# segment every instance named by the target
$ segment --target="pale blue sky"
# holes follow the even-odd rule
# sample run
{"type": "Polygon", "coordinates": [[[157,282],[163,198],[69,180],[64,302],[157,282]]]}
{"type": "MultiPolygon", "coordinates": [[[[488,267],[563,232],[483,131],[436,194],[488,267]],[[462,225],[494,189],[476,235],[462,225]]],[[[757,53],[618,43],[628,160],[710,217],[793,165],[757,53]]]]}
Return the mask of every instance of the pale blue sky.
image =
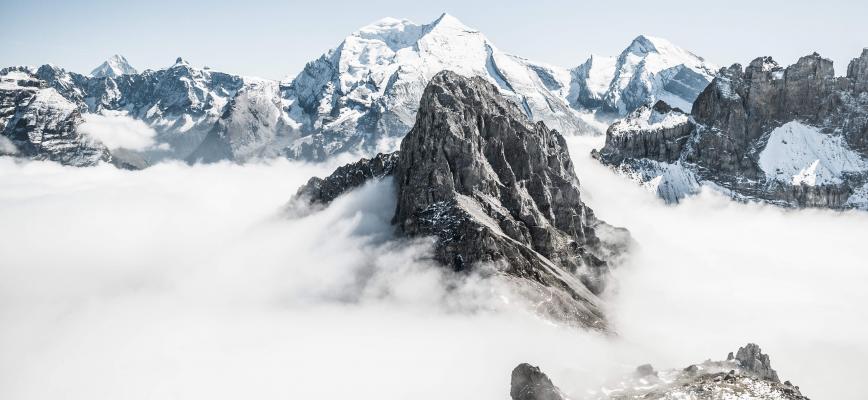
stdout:
{"type": "Polygon", "coordinates": [[[590,53],[615,55],[640,33],[663,37],[720,65],[744,63],[757,56],[770,55],[783,64],[795,61],[799,56],[815,51],[834,60],[838,74],[844,74],[846,63],[868,45],[868,0],[783,1],[739,0],[713,1],[682,0],[672,1],[574,1],[544,0],[513,2],[499,1],[444,0],[431,2],[366,0],[362,1],[308,0],[299,2],[266,0],[215,1],[157,0],[124,4],[117,1],[89,0],[48,0],[43,1],[1,0],[0,66],[51,62],[78,72],[87,72],[113,53],[124,54],[137,69],[165,67],[181,55],[197,66],[205,65],[228,72],[279,79],[299,71],[307,61],[314,59],[357,28],[386,16],[408,18],[418,23],[429,23],[445,11],[485,33],[501,50],[531,59],[569,67],[580,64],[590,53]]]}

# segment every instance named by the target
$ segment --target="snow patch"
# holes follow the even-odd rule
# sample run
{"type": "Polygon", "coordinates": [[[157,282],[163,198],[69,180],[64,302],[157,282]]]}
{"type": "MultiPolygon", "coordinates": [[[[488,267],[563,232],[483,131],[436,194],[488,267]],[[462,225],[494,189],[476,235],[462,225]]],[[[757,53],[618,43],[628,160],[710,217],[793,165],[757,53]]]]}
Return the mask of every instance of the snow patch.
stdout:
{"type": "Polygon", "coordinates": [[[818,128],[804,124],[798,121],[791,121],[772,131],[766,146],[760,155],[759,164],[768,179],[795,185],[803,184],[812,186],[842,183],[842,175],[847,172],[856,172],[868,169],[868,165],[859,154],[849,149],[842,137],[823,134],[818,128]]]}
{"type": "Polygon", "coordinates": [[[672,128],[688,122],[688,115],[674,110],[670,112],[664,113],[659,112],[646,105],[636,110],[626,118],[613,124],[609,132],[614,136],[620,136],[642,131],[655,131],[672,128]]]}

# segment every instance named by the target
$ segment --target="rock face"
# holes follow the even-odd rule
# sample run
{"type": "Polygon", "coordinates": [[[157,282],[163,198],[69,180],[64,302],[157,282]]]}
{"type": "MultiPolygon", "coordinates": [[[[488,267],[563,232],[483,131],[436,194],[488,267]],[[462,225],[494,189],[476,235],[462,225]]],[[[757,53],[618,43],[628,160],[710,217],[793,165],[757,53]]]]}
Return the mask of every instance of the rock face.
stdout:
{"type": "Polygon", "coordinates": [[[868,49],[850,63],[847,77],[835,77],[831,61],[814,54],[803,57],[795,64],[783,69],[769,57],[757,58],[744,69],[737,64],[723,70],[697,99],[690,114],[658,104],[652,114],[638,110],[608,129],[605,146],[598,155],[602,161],[645,183],[655,181],[657,191],[671,202],[694,192],[704,185],[719,189],[737,198],[748,200],[757,199],[793,207],[868,208],[868,97],[865,93],[865,67],[868,63],[868,49]]]}
{"type": "Polygon", "coordinates": [[[326,179],[314,178],[298,192],[317,203],[326,203],[344,191],[359,185],[364,178],[386,175],[390,168],[395,181],[398,199],[393,221],[399,233],[408,237],[436,237],[435,259],[457,271],[471,270],[482,264],[494,265],[498,272],[522,284],[540,305],[540,311],[554,318],[593,328],[606,329],[597,295],[603,288],[611,260],[628,245],[630,238],[625,230],[612,227],[597,219],[580,198],[577,178],[563,138],[543,124],[530,122],[516,105],[499,94],[496,87],[480,78],[466,78],[448,71],[435,76],[425,90],[415,125],[403,140],[399,154],[383,155],[344,167],[326,179]]]}
{"type": "Polygon", "coordinates": [[[326,205],[345,192],[361,186],[372,179],[380,179],[393,175],[399,156],[399,152],[385,154],[380,154],[370,159],[362,159],[357,162],[340,167],[325,179],[315,177],[310,179],[299,191],[297,196],[309,199],[313,203],[326,205]]]}
{"type": "Polygon", "coordinates": [[[554,386],[551,381],[539,368],[526,363],[517,366],[512,372],[511,376],[510,395],[512,400],[563,400],[564,398],[558,388],[554,386]]]}
{"type": "MultiPolygon", "coordinates": [[[[794,386],[788,381],[781,384],[776,373],[771,369],[768,356],[763,354],[757,345],[750,344],[740,348],[736,357],[730,353],[726,361],[707,361],[684,368],[657,372],[649,365],[640,366],[634,373],[614,381],[587,397],[588,399],[605,400],[655,399],[660,400],[693,399],[710,399],[715,400],[732,399],[755,400],[808,400],[801,394],[798,386],[794,386]]],[[[547,377],[536,368],[522,363],[512,373],[512,399],[532,400],[543,399],[559,399],[563,397],[547,377]],[[520,398],[513,394],[516,387],[528,389],[519,393],[533,393],[520,398]],[[560,397],[549,397],[551,392],[546,388],[552,388],[560,397]],[[534,388],[540,388],[539,392],[533,392],[534,388]]]]}
{"type": "Polygon", "coordinates": [[[753,343],[749,343],[744,347],[740,347],[733,359],[738,361],[741,368],[752,373],[761,378],[777,382],[781,382],[775,370],[771,368],[769,355],[763,354],[759,346],[753,343]]]}

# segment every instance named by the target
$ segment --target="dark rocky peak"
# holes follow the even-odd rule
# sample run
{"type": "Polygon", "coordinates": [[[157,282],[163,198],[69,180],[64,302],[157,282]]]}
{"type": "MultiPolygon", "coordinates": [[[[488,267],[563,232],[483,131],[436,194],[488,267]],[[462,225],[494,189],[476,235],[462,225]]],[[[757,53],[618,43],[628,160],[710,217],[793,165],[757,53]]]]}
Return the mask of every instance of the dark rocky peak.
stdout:
{"type": "Polygon", "coordinates": [[[595,227],[601,224],[581,200],[578,181],[564,138],[541,123],[532,123],[516,105],[500,95],[497,88],[479,77],[465,78],[451,72],[443,72],[434,77],[423,94],[416,123],[401,143],[401,153],[395,173],[398,190],[398,203],[394,221],[401,231],[411,236],[437,234],[445,245],[440,248],[442,261],[459,270],[481,261],[503,261],[517,274],[529,274],[551,262],[573,272],[579,272],[593,292],[599,292],[608,267],[595,227]],[[468,225],[456,226],[454,231],[443,230],[438,221],[445,207],[469,215],[483,234],[476,237],[480,242],[472,246],[466,242],[468,225]],[[544,257],[511,257],[502,250],[516,244],[544,257]],[[491,246],[495,237],[504,244],[491,246]]]}
{"type": "Polygon", "coordinates": [[[530,122],[521,109],[501,95],[495,86],[480,78],[467,78],[451,72],[441,72],[434,77],[424,91],[415,125],[402,141],[399,154],[383,155],[343,167],[325,179],[314,178],[298,192],[315,203],[327,203],[342,193],[360,185],[366,180],[393,174],[398,199],[393,221],[399,234],[410,237],[435,237],[434,259],[455,271],[471,271],[482,265],[491,265],[496,273],[519,279],[524,293],[535,298],[540,312],[555,319],[597,329],[606,329],[597,294],[603,289],[611,261],[629,244],[629,235],[625,230],[612,227],[599,220],[581,200],[577,178],[563,137],[543,124],[530,122]]]}
{"type": "Polygon", "coordinates": [[[313,204],[326,205],[347,191],[356,188],[373,179],[380,179],[392,175],[397,163],[399,152],[387,154],[379,154],[370,159],[364,158],[356,162],[339,167],[326,180],[316,177],[312,178],[298,191],[297,196],[308,199],[313,204]]]}
{"type": "Polygon", "coordinates": [[[652,107],[652,111],[662,114],[666,114],[672,112],[681,113],[679,114],[684,114],[684,111],[679,108],[670,106],[669,104],[662,100],[657,100],[652,107]]]}
{"type": "Polygon", "coordinates": [[[780,382],[777,372],[771,367],[769,355],[763,353],[759,346],[753,343],[750,343],[745,346],[739,348],[734,358],[744,370],[754,374],[758,377],[776,382],[780,382]]]}
{"type": "Polygon", "coordinates": [[[561,392],[543,372],[541,372],[540,368],[526,363],[523,363],[514,368],[511,374],[510,395],[512,400],[561,400],[565,399],[561,392]]]}
{"type": "Polygon", "coordinates": [[[801,78],[818,79],[834,79],[834,69],[832,60],[821,56],[815,52],[811,54],[801,57],[795,64],[791,65],[786,68],[788,78],[792,76],[797,79],[801,78]]]}
{"type": "Polygon", "coordinates": [[[185,60],[181,57],[177,57],[176,61],[175,62],[172,67],[188,67],[190,66],[189,62],[185,60]]]}
{"type": "Polygon", "coordinates": [[[852,89],[857,96],[862,93],[868,92],[868,48],[864,48],[860,57],[854,59],[849,63],[847,71],[847,77],[850,82],[852,89]]]}
{"type": "Polygon", "coordinates": [[[779,74],[783,72],[784,68],[779,65],[772,57],[767,56],[763,57],[759,57],[750,62],[748,66],[745,68],[744,75],[744,79],[748,81],[757,80],[766,80],[770,79],[770,75],[775,73],[779,74]]]}

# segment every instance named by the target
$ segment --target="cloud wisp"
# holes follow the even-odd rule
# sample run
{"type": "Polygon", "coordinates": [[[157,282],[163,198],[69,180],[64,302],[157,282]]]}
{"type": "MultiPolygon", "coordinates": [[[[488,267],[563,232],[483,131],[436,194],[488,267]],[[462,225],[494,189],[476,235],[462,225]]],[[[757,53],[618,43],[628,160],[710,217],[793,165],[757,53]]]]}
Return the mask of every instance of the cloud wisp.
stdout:
{"type": "MultiPolygon", "coordinates": [[[[156,146],[156,131],[142,121],[133,118],[121,112],[104,112],[100,114],[87,113],[83,115],[84,122],[77,128],[80,132],[101,143],[111,150],[122,149],[140,151],[151,149],[156,146]]],[[[165,150],[165,143],[161,149],[165,150]]]]}

